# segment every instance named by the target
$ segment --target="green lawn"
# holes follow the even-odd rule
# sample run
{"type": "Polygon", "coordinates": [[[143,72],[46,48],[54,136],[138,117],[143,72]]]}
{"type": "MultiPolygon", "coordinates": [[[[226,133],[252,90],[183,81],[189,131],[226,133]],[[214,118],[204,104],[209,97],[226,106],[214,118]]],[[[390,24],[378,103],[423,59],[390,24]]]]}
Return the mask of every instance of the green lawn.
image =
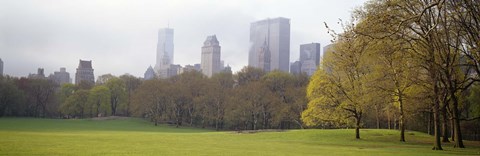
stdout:
{"type": "Polygon", "coordinates": [[[29,118],[0,118],[0,155],[270,155],[274,156],[283,155],[409,155],[419,155],[423,156],[432,155],[480,155],[480,142],[465,141],[467,149],[454,149],[451,143],[443,145],[445,151],[432,151],[432,137],[422,133],[414,132],[408,132],[406,138],[408,143],[400,143],[398,138],[399,132],[392,130],[361,130],[361,140],[354,139],[354,130],[293,130],[281,132],[240,133],[230,132],[217,132],[209,130],[189,128],[177,128],[165,125],[155,127],[149,122],[139,119],[95,120],[33,119],[29,118]]]}

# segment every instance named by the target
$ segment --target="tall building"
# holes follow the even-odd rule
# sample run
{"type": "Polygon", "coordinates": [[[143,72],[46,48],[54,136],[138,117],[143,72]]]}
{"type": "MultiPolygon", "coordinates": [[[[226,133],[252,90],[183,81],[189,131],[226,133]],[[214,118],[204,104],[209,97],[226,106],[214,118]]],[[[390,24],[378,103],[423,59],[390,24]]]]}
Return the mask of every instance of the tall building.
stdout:
{"type": "Polygon", "coordinates": [[[214,36],[208,36],[205,42],[204,41],[204,46],[202,47],[201,66],[202,73],[209,77],[213,76],[212,75],[221,71],[221,59],[220,61],[221,53],[221,47],[219,46],[219,42],[216,37],[216,35],[212,35],[214,36]]]}
{"type": "Polygon", "coordinates": [[[54,74],[49,76],[55,83],[61,85],[67,83],[71,83],[70,75],[67,71],[66,73],[66,68],[62,67],[61,69],[60,67],[60,71],[55,71],[54,74]]]}
{"type": "Polygon", "coordinates": [[[88,61],[81,60],[80,59],[78,68],[76,70],[75,80],[75,84],[79,84],[80,82],[85,81],[89,83],[94,84],[95,83],[94,78],[94,70],[92,67],[92,60],[88,61]]]}
{"type": "Polygon", "coordinates": [[[174,30],[170,28],[163,28],[158,31],[157,55],[156,58],[155,72],[161,77],[163,78],[167,78],[168,73],[168,69],[173,62],[174,58],[174,46],[173,42],[174,36],[174,30]]]}
{"type": "Polygon", "coordinates": [[[3,74],[3,62],[1,58],[0,59],[0,76],[4,75],[3,74]]]}
{"type": "Polygon", "coordinates": [[[250,40],[251,46],[249,50],[249,66],[260,68],[264,68],[265,63],[261,64],[260,55],[261,49],[264,47],[265,43],[270,53],[270,69],[267,71],[278,70],[289,72],[290,54],[290,19],[279,17],[272,19],[267,19],[251,23],[250,30],[250,40]]]}
{"type": "Polygon", "coordinates": [[[312,43],[308,44],[304,44],[300,45],[300,66],[301,72],[303,72],[310,76],[316,71],[318,64],[319,66],[320,54],[320,43],[312,43]]]}
{"type": "Polygon", "coordinates": [[[145,80],[149,80],[155,78],[155,73],[153,68],[151,67],[153,66],[149,66],[144,74],[144,78],[145,80]]]}

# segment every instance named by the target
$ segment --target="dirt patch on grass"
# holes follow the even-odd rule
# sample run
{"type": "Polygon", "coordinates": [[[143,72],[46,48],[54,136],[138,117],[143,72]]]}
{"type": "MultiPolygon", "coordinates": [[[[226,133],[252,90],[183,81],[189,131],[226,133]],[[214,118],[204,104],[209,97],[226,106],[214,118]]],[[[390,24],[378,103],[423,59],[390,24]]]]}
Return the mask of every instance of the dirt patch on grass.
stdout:
{"type": "Polygon", "coordinates": [[[261,130],[245,130],[235,131],[232,133],[243,134],[251,134],[263,132],[285,132],[286,130],[270,129],[265,129],[261,130]]]}
{"type": "Polygon", "coordinates": [[[129,117],[113,116],[110,116],[106,117],[100,117],[90,118],[89,120],[99,121],[108,120],[123,120],[131,118],[129,117]]]}

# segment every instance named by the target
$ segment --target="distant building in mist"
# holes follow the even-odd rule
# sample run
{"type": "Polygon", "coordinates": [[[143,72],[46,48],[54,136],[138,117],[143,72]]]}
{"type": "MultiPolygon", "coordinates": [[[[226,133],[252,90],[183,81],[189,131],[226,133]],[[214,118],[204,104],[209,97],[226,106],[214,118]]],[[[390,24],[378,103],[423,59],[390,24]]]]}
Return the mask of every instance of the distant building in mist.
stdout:
{"type": "Polygon", "coordinates": [[[221,59],[220,61],[221,55],[221,47],[219,46],[219,42],[216,37],[216,35],[211,35],[213,36],[208,36],[202,48],[201,61],[201,67],[202,73],[209,77],[213,76],[212,75],[221,71],[221,59]]]}
{"type": "Polygon", "coordinates": [[[322,56],[324,57],[327,53],[330,53],[332,49],[330,48],[332,48],[334,44],[329,44],[323,47],[323,52],[322,56]]]}
{"type": "Polygon", "coordinates": [[[61,69],[60,67],[60,71],[55,71],[54,74],[52,74],[49,76],[52,81],[59,85],[61,85],[67,83],[71,83],[70,75],[67,71],[66,73],[66,68],[62,67],[61,69]]]}
{"type": "Polygon", "coordinates": [[[228,73],[233,74],[231,67],[228,65],[225,67],[224,67],[222,72],[224,72],[228,73]]]}
{"type": "Polygon", "coordinates": [[[174,37],[174,30],[170,28],[163,28],[158,31],[158,38],[157,49],[156,64],[154,68],[158,76],[162,78],[168,78],[169,69],[174,62],[173,63],[174,57],[174,45],[173,41],[174,37]]]}
{"type": "Polygon", "coordinates": [[[149,66],[144,74],[144,80],[148,80],[156,78],[155,77],[155,73],[153,68],[151,67],[153,66],[149,66]]]}
{"type": "MultiPolygon", "coordinates": [[[[253,67],[260,68],[264,69],[265,71],[280,70],[285,72],[289,72],[290,56],[290,19],[281,17],[277,17],[279,18],[261,20],[251,23],[250,30],[250,39],[249,60],[248,64],[253,67]],[[270,52],[270,56],[269,65],[267,59],[260,59],[262,52],[270,52]],[[267,63],[270,67],[270,69],[265,69],[267,63]],[[267,51],[261,49],[266,47],[267,51]]],[[[263,53],[262,57],[268,56],[263,53]]]]}
{"type": "Polygon", "coordinates": [[[36,74],[30,74],[29,73],[28,78],[33,79],[44,79],[46,78],[44,73],[44,69],[43,68],[39,68],[38,67],[37,72],[36,74]]]}
{"type": "Polygon", "coordinates": [[[184,65],[186,66],[182,68],[182,74],[183,72],[192,71],[196,71],[201,72],[201,65],[199,64],[195,64],[193,65],[184,65]]]}
{"type": "MultiPolygon", "coordinates": [[[[330,44],[323,47],[323,53],[322,55],[323,59],[327,58],[329,58],[325,56],[332,55],[333,51],[333,48],[334,44],[330,44]]],[[[327,67],[324,70],[329,73],[333,72],[332,71],[332,69],[327,67]]]]}
{"type": "Polygon", "coordinates": [[[296,61],[292,63],[291,62],[290,69],[290,73],[294,74],[295,75],[300,74],[301,72],[301,63],[300,61],[296,61]]]}
{"type": "Polygon", "coordinates": [[[167,71],[166,76],[168,77],[172,77],[180,74],[181,72],[182,66],[177,64],[171,64],[167,69],[167,71]]]}
{"type": "Polygon", "coordinates": [[[95,84],[94,77],[94,70],[92,67],[92,63],[91,59],[90,61],[79,60],[79,65],[77,69],[76,68],[75,80],[75,84],[79,84],[80,82],[85,81],[92,84],[95,84]]]}
{"type": "Polygon", "coordinates": [[[3,69],[4,67],[2,59],[0,57],[0,76],[4,75],[3,74],[3,69]]]}
{"type": "Polygon", "coordinates": [[[316,71],[319,64],[320,57],[320,43],[310,43],[308,44],[304,44],[300,45],[300,66],[301,72],[303,72],[310,76],[316,71]]]}

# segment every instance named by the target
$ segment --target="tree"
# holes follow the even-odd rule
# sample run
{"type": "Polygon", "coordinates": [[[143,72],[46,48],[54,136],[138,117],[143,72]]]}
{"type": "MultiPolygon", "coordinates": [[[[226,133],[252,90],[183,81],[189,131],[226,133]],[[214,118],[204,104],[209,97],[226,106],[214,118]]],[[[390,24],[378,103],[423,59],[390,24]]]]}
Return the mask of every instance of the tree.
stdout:
{"type": "Polygon", "coordinates": [[[133,94],[134,91],[138,88],[141,83],[141,81],[140,79],[128,74],[123,74],[125,75],[120,76],[120,78],[125,84],[127,98],[126,101],[126,109],[125,114],[126,116],[130,116],[131,98],[133,94]]]}
{"type": "Polygon", "coordinates": [[[66,84],[61,85],[60,90],[57,92],[60,103],[64,103],[68,97],[70,97],[77,89],[78,91],[78,87],[73,84],[68,83],[64,83],[66,84]]]}
{"type": "Polygon", "coordinates": [[[90,91],[81,89],[76,91],[70,96],[67,98],[65,102],[61,105],[60,109],[62,113],[67,115],[70,117],[76,117],[83,118],[86,112],[84,111],[88,110],[88,100],[89,92],[90,91]]]}
{"type": "Polygon", "coordinates": [[[126,93],[125,85],[121,79],[114,77],[115,78],[110,78],[106,83],[105,85],[109,88],[110,94],[110,101],[111,115],[113,116],[117,115],[117,111],[119,108],[124,99],[125,99],[126,93]]]}
{"type": "Polygon", "coordinates": [[[140,117],[148,118],[152,120],[156,126],[161,121],[167,121],[167,109],[170,104],[172,99],[169,90],[172,88],[170,83],[165,80],[161,79],[151,79],[153,80],[148,80],[141,84],[135,92],[132,97],[132,105],[133,109],[132,110],[134,115],[140,117]]]}
{"type": "Polygon", "coordinates": [[[15,85],[13,78],[9,77],[4,77],[0,75],[0,117],[5,116],[13,116],[22,115],[24,110],[23,111],[22,105],[23,105],[25,101],[25,97],[23,92],[15,85]]]}
{"type": "Polygon", "coordinates": [[[244,85],[250,83],[248,82],[256,81],[260,80],[263,75],[265,75],[265,72],[261,69],[248,66],[247,66],[243,68],[238,72],[236,73],[235,77],[238,84],[239,85],[244,85]]]}
{"type": "Polygon", "coordinates": [[[441,109],[440,105],[441,81],[441,69],[445,62],[441,58],[441,53],[445,53],[446,44],[444,36],[448,31],[445,19],[446,15],[444,4],[445,0],[407,1],[388,1],[378,0],[369,2],[366,8],[366,12],[362,13],[367,26],[375,29],[363,29],[371,31],[366,31],[359,33],[374,39],[381,39],[391,37],[398,38],[408,44],[408,48],[412,53],[418,64],[423,70],[426,76],[424,80],[426,87],[432,90],[431,100],[433,111],[435,135],[434,150],[442,150],[440,139],[440,123],[439,116],[441,109]]]}
{"type": "Polygon", "coordinates": [[[205,88],[209,88],[207,91],[207,98],[209,97],[212,99],[211,104],[212,104],[214,109],[213,113],[212,113],[215,125],[215,129],[218,130],[223,129],[225,123],[224,122],[225,115],[228,104],[231,100],[229,98],[233,93],[232,91],[234,82],[233,79],[233,75],[229,72],[221,72],[212,76],[210,80],[209,87],[205,85],[205,88]]]}
{"type": "Polygon", "coordinates": [[[54,98],[54,94],[55,84],[52,82],[47,80],[41,79],[32,79],[31,78],[30,83],[28,90],[29,97],[30,97],[33,103],[30,105],[31,115],[37,117],[47,117],[48,112],[49,110],[47,109],[52,102],[54,98]]]}
{"type": "Polygon", "coordinates": [[[108,88],[106,86],[102,85],[97,85],[90,90],[90,94],[88,96],[88,101],[90,108],[89,107],[90,114],[93,118],[93,115],[98,116],[104,116],[110,113],[111,109],[109,109],[110,92],[108,88]]]}
{"type": "Polygon", "coordinates": [[[371,73],[371,67],[368,61],[371,52],[368,49],[368,45],[369,39],[354,32],[354,25],[346,25],[344,33],[338,35],[338,39],[334,42],[333,50],[329,52],[329,56],[325,56],[323,60],[321,69],[318,70],[319,74],[313,77],[307,89],[307,96],[310,102],[304,116],[304,122],[311,124],[316,122],[308,121],[313,112],[325,112],[322,110],[332,110],[339,114],[325,118],[325,120],[334,121],[342,121],[346,118],[354,119],[356,138],[360,139],[360,129],[362,125],[362,121],[366,109],[369,108],[372,98],[364,98],[370,95],[368,94],[371,87],[367,84],[370,80],[368,75],[371,73]],[[326,86],[318,86],[318,83],[322,83],[320,79],[325,79],[333,86],[326,89],[318,88],[326,86]],[[321,105],[322,109],[315,111],[317,105],[321,105]]]}
{"type": "Polygon", "coordinates": [[[96,83],[96,85],[101,85],[105,84],[111,79],[116,78],[114,75],[110,74],[103,74],[105,75],[98,76],[96,83]]]}
{"type": "MultiPolygon", "coordinates": [[[[207,77],[200,72],[196,71],[187,71],[170,79],[175,87],[171,90],[175,93],[173,97],[177,98],[174,101],[175,116],[177,120],[182,120],[184,112],[186,117],[186,118],[189,125],[192,126],[193,124],[196,112],[195,106],[194,99],[202,95],[203,91],[202,88],[204,88],[207,82],[207,77]]],[[[182,121],[177,121],[178,125],[182,123],[182,121]]]]}
{"type": "Polygon", "coordinates": [[[267,128],[267,121],[270,117],[269,116],[271,113],[270,106],[274,103],[273,100],[277,99],[273,95],[261,81],[254,81],[235,88],[236,96],[237,94],[235,101],[238,101],[236,109],[237,109],[236,114],[240,118],[244,120],[240,120],[241,124],[245,129],[257,130],[261,121],[262,123],[263,128],[267,128]],[[262,121],[259,120],[263,119],[262,121]]]}

